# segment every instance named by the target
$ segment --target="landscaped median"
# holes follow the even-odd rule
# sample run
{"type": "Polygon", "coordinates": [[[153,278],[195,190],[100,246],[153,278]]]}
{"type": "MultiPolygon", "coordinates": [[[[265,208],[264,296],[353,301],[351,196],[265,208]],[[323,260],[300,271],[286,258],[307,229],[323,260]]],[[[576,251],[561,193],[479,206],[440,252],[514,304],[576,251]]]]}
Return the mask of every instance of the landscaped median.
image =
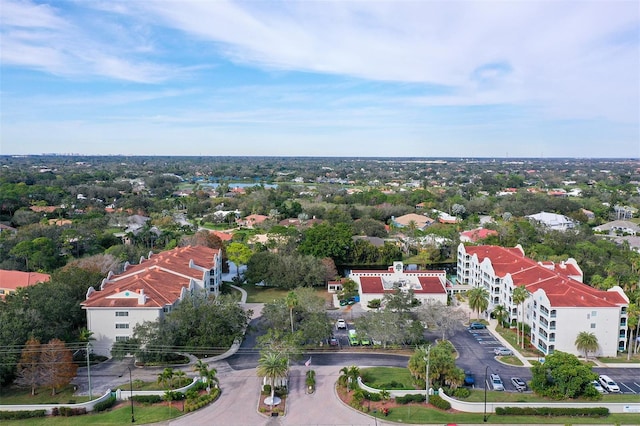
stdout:
{"type": "MultiPolygon", "coordinates": [[[[208,388],[206,384],[195,378],[190,384],[179,389],[171,390],[150,390],[142,391],[122,390],[110,391],[98,398],[85,402],[74,404],[44,404],[26,405],[22,404],[6,405],[0,405],[0,417],[3,421],[28,419],[29,424],[35,424],[38,418],[48,421],[59,417],[68,418],[78,416],[91,420],[84,420],[77,424],[92,424],[97,416],[102,418],[103,414],[97,414],[132,399],[130,417],[133,422],[134,414],[134,403],[138,411],[148,412],[151,405],[168,405],[169,409],[165,417],[161,420],[175,417],[185,412],[197,410],[214,401],[221,391],[218,387],[208,388]],[[174,401],[182,401],[182,408],[178,414],[172,413],[172,405],[174,401]],[[96,414],[81,416],[95,411],[96,414]]],[[[112,414],[104,413],[104,417],[112,417],[112,414]]]]}
{"type": "Polygon", "coordinates": [[[435,423],[484,423],[490,418],[490,423],[535,424],[553,423],[572,424],[577,420],[583,424],[640,424],[640,404],[630,395],[613,395],[600,401],[570,402],[552,401],[532,393],[498,392],[488,391],[486,406],[484,400],[485,394],[484,390],[470,390],[466,388],[458,388],[452,391],[461,396],[454,398],[447,395],[444,389],[431,390],[427,405],[425,389],[415,388],[408,373],[396,368],[376,367],[360,370],[356,366],[342,369],[336,388],[336,394],[346,405],[372,416],[395,422],[412,424],[435,423]],[[362,374],[366,383],[357,374],[362,374]],[[462,397],[469,401],[461,401],[462,397]]]}

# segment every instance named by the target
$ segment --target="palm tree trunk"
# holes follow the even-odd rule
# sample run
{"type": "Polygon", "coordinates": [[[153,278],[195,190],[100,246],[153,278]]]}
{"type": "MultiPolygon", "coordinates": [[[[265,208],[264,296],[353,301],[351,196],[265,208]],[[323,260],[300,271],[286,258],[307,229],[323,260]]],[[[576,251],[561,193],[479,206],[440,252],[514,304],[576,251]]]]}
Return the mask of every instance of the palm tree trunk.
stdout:
{"type": "Polygon", "coordinates": [[[628,347],[627,360],[630,360],[632,351],[632,349],[635,345],[634,346],[633,333],[633,329],[629,328],[630,333],[628,347]]]}
{"type": "Polygon", "coordinates": [[[272,378],[271,381],[271,394],[270,407],[270,411],[273,411],[273,407],[275,394],[275,378],[272,378]]]}

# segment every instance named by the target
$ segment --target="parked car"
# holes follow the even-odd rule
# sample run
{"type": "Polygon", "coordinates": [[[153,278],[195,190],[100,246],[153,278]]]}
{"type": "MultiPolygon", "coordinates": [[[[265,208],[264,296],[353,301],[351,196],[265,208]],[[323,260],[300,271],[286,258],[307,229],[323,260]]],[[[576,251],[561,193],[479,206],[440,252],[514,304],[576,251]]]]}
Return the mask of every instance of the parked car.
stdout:
{"type": "Polygon", "coordinates": [[[612,380],[609,376],[605,375],[600,375],[599,377],[599,381],[603,388],[608,392],[620,392],[620,389],[616,382],[612,380]]]}
{"type": "Polygon", "coordinates": [[[510,349],[503,347],[499,347],[494,349],[494,354],[498,356],[504,356],[513,355],[513,353],[510,349]]]}
{"type": "Polygon", "coordinates": [[[338,319],[336,323],[336,328],[339,329],[346,329],[347,327],[346,321],[343,319],[338,319]]]}
{"type": "Polygon", "coordinates": [[[527,385],[521,378],[517,377],[514,377],[510,379],[512,383],[518,392],[522,392],[526,390],[527,390],[527,385]]]}
{"type": "Polygon", "coordinates": [[[485,329],[486,327],[486,325],[482,323],[476,322],[474,322],[470,324],[469,329],[472,330],[485,329]]]}
{"type": "Polygon", "coordinates": [[[364,346],[367,346],[371,345],[371,342],[369,338],[367,337],[362,337],[360,340],[360,344],[364,346]]]}
{"type": "Polygon", "coordinates": [[[464,385],[469,386],[470,386],[474,385],[475,381],[473,373],[470,371],[465,371],[464,385]]]}
{"type": "Polygon", "coordinates": [[[339,346],[339,342],[337,338],[333,337],[332,336],[329,340],[329,345],[332,346],[339,346]]]}
{"type": "Polygon", "coordinates": [[[498,391],[504,391],[505,389],[502,381],[499,375],[495,374],[491,374],[490,378],[493,390],[498,391]]]}
{"type": "Polygon", "coordinates": [[[599,381],[595,380],[592,383],[593,387],[600,393],[602,394],[607,393],[606,391],[600,383],[599,381]]]}

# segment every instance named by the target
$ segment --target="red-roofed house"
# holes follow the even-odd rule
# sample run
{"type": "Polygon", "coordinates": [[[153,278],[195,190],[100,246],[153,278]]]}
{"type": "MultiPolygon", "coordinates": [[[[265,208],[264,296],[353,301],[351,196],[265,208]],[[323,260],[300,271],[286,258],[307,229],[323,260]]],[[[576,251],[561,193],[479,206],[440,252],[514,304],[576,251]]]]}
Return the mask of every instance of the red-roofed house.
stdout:
{"type": "Polygon", "coordinates": [[[465,231],[460,233],[460,241],[463,242],[477,243],[478,241],[483,240],[491,236],[498,236],[498,231],[483,228],[473,229],[474,230],[465,231]]]}
{"type": "Polygon", "coordinates": [[[34,285],[38,283],[50,281],[50,275],[36,272],[27,272],[12,270],[0,270],[0,298],[4,299],[5,295],[15,292],[18,288],[22,288],[34,285]]]}
{"type": "Polygon", "coordinates": [[[187,295],[212,293],[217,295],[221,281],[221,251],[202,246],[187,246],[156,254],[150,254],[147,260],[143,257],[138,265],[125,265],[125,271],[117,275],[109,274],[103,281],[98,291],[92,287],[87,291],[86,300],[81,304],[87,315],[87,328],[92,331],[95,339],[93,346],[95,352],[101,355],[109,356],[113,343],[117,341],[126,341],[132,336],[134,327],[145,321],[154,321],[173,309],[187,295]]]}
{"type": "Polygon", "coordinates": [[[490,293],[489,312],[499,305],[503,305],[510,314],[510,322],[522,321],[522,309],[524,309],[524,322],[531,327],[531,343],[546,355],[556,350],[582,355],[575,346],[576,336],[583,331],[594,333],[598,339],[599,347],[594,356],[615,356],[626,347],[627,312],[629,301],[622,289],[616,286],[606,291],[599,290],[582,283],[583,273],[575,260],[571,259],[557,264],[553,262],[537,262],[526,257],[521,246],[506,248],[495,246],[465,246],[461,243],[458,248],[457,282],[475,287],[483,287],[490,293]],[[512,301],[512,294],[515,287],[525,287],[530,295],[519,309],[512,301]]]}
{"type": "Polygon", "coordinates": [[[244,226],[248,228],[252,228],[256,225],[258,225],[262,223],[268,219],[270,217],[266,216],[257,214],[253,214],[248,216],[243,219],[238,219],[237,222],[239,226],[244,226]]]}
{"type": "Polygon", "coordinates": [[[447,304],[446,277],[446,271],[442,270],[432,271],[425,270],[421,271],[405,271],[402,262],[394,262],[394,264],[386,270],[353,270],[346,276],[358,284],[361,305],[365,310],[370,301],[374,299],[382,299],[386,293],[391,293],[398,288],[404,291],[413,290],[416,299],[424,303],[429,300],[438,301],[447,304]]]}

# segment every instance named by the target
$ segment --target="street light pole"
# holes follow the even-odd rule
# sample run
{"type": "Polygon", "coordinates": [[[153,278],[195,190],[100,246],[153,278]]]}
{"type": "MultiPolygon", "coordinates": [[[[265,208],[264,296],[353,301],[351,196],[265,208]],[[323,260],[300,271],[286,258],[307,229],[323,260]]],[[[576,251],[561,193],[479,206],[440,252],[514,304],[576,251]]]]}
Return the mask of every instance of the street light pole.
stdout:
{"type": "Polygon", "coordinates": [[[487,372],[489,367],[488,364],[485,368],[485,372],[484,385],[485,389],[484,390],[484,416],[483,418],[484,422],[487,422],[488,418],[487,417],[486,407],[487,401],[487,372]]]}
{"type": "Polygon", "coordinates": [[[133,388],[132,381],[131,368],[128,366],[130,381],[130,393],[131,413],[131,421],[132,423],[135,422],[134,413],[133,394],[133,388]]]}
{"type": "Polygon", "coordinates": [[[91,343],[87,342],[86,350],[87,368],[88,380],[89,398],[91,401],[92,397],[92,388],[90,372],[90,355],[91,343]]]}
{"type": "Polygon", "coordinates": [[[425,377],[426,397],[426,403],[428,406],[429,402],[429,379],[430,349],[431,345],[430,344],[427,348],[427,355],[425,360],[426,362],[426,373],[425,377]]]}

